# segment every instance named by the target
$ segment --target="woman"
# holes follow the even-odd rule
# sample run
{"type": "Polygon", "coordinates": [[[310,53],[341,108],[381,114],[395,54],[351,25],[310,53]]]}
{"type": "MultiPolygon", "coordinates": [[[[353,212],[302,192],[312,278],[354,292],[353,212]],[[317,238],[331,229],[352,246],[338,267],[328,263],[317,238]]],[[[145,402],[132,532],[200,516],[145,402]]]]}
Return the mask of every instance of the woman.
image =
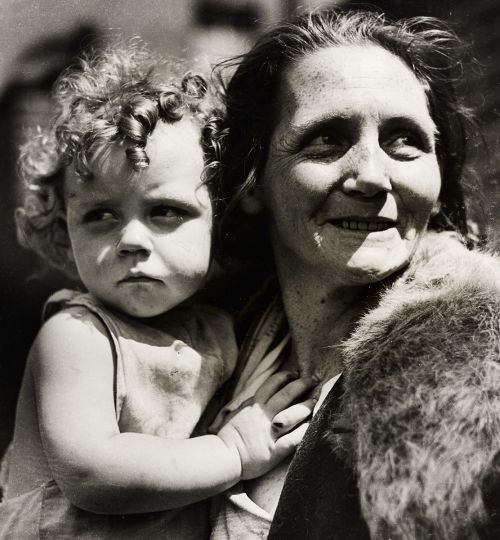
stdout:
{"type": "Polygon", "coordinates": [[[480,484],[489,475],[494,450],[500,446],[500,367],[496,360],[499,347],[500,271],[495,258],[468,251],[458,239],[468,236],[461,178],[465,154],[464,110],[454,88],[460,73],[457,38],[438,21],[421,18],[393,23],[376,13],[329,11],[304,15],[265,34],[241,60],[227,87],[228,120],[222,141],[223,196],[229,203],[222,232],[226,250],[249,261],[266,262],[268,272],[276,275],[278,286],[269,285],[257,303],[254,325],[243,346],[239,380],[219,421],[253,396],[254,389],[273,372],[287,368],[315,376],[320,382],[313,399],[325,399],[288,471],[288,461],[265,476],[238,486],[217,503],[213,538],[249,538],[266,536],[281,492],[285,487],[270,535],[274,538],[485,538],[488,505],[480,484]]]}

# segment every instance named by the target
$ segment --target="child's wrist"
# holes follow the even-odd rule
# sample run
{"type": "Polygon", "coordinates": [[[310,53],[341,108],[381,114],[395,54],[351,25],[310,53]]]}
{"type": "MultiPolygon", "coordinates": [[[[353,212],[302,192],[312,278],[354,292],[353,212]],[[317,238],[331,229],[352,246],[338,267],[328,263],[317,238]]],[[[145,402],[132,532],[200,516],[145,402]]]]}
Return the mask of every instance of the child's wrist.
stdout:
{"type": "Polygon", "coordinates": [[[236,438],[241,438],[232,425],[226,425],[218,432],[217,436],[222,442],[226,450],[227,456],[228,456],[226,461],[230,466],[231,470],[235,473],[238,480],[241,479],[243,472],[243,466],[236,438]]]}

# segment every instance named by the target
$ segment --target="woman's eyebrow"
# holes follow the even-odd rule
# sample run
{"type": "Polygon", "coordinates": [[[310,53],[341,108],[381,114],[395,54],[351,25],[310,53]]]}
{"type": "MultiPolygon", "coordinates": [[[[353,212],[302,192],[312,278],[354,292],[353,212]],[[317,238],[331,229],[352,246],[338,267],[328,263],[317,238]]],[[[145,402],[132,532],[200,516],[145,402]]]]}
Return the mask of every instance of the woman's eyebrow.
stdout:
{"type": "Polygon", "coordinates": [[[356,122],[356,118],[350,116],[337,114],[335,115],[328,115],[304,121],[304,122],[291,123],[288,130],[291,135],[299,138],[324,129],[334,129],[345,130],[352,126],[356,122]]]}
{"type": "Polygon", "coordinates": [[[353,118],[346,115],[326,115],[324,116],[315,118],[301,122],[291,123],[281,136],[278,145],[286,152],[294,152],[306,141],[318,135],[322,132],[327,130],[334,131],[340,135],[348,136],[356,130],[356,122],[353,118]]]}
{"type": "Polygon", "coordinates": [[[401,127],[411,129],[419,132],[423,135],[433,140],[438,137],[439,131],[432,118],[424,122],[410,115],[402,115],[388,118],[384,123],[384,128],[391,128],[401,126],[401,127]]]}

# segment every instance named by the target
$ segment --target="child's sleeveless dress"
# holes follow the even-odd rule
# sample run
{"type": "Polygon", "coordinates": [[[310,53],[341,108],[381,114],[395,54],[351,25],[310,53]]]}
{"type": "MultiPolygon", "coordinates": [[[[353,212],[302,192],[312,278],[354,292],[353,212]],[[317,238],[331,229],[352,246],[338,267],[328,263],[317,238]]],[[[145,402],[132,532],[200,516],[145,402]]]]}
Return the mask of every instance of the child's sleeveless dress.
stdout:
{"type": "MultiPolygon", "coordinates": [[[[140,321],[112,313],[90,295],[61,290],[51,297],[46,307],[48,317],[58,310],[75,308],[99,319],[107,331],[115,362],[115,400],[116,416],[120,431],[152,434],[173,439],[185,439],[191,436],[203,412],[216,391],[230,376],[236,362],[236,347],[230,318],[221,311],[205,306],[178,308],[172,311],[167,324],[161,331],[144,325],[140,321]]],[[[23,474],[30,475],[29,464],[16,470],[12,467],[8,480],[5,501],[0,504],[0,538],[18,540],[45,539],[157,539],[201,539],[208,536],[208,501],[169,511],[121,516],[107,516],[89,513],[72,506],[62,494],[53,478],[26,493],[22,493],[23,474]],[[17,495],[9,497],[9,491],[17,495]]],[[[38,469],[42,459],[45,470],[49,471],[45,456],[37,455],[34,449],[31,461],[38,469]]],[[[14,439],[11,455],[17,453],[14,439]]],[[[198,425],[197,434],[204,432],[198,425]]]]}

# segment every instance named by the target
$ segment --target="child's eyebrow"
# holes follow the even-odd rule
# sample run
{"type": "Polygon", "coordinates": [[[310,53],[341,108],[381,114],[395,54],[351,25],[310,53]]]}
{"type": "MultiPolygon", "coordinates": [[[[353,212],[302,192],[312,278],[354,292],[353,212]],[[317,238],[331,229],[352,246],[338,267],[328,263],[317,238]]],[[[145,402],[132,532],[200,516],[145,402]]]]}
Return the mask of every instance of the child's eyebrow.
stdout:
{"type": "Polygon", "coordinates": [[[66,199],[73,199],[78,197],[78,203],[84,207],[99,206],[105,206],[114,204],[114,199],[107,194],[101,194],[98,192],[94,192],[87,194],[81,193],[71,192],[66,195],[66,199]]]}
{"type": "Polygon", "coordinates": [[[191,198],[177,194],[167,195],[163,194],[159,195],[148,196],[143,199],[145,203],[152,206],[156,205],[173,206],[181,206],[186,209],[194,211],[199,209],[199,205],[195,199],[191,198]]]}
{"type": "Polygon", "coordinates": [[[196,190],[192,190],[191,188],[187,189],[182,186],[173,186],[157,185],[159,186],[154,186],[144,194],[144,200],[149,203],[160,202],[182,203],[188,205],[196,204],[196,190]]]}
{"type": "Polygon", "coordinates": [[[67,199],[71,199],[76,197],[80,198],[91,199],[89,198],[98,199],[110,198],[110,194],[108,190],[105,189],[97,184],[93,183],[92,185],[88,184],[81,189],[72,187],[68,188],[66,185],[65,188],[64,195],[67,199]]]}
{"type": "Polygon", "coordinates": [[[178,191],[158,191],[156,192],[148,193],[144,195],[144,199],[146,202],[163,201],[182,201],[189,202],[191,198],[189,195],[178,191]]]}

